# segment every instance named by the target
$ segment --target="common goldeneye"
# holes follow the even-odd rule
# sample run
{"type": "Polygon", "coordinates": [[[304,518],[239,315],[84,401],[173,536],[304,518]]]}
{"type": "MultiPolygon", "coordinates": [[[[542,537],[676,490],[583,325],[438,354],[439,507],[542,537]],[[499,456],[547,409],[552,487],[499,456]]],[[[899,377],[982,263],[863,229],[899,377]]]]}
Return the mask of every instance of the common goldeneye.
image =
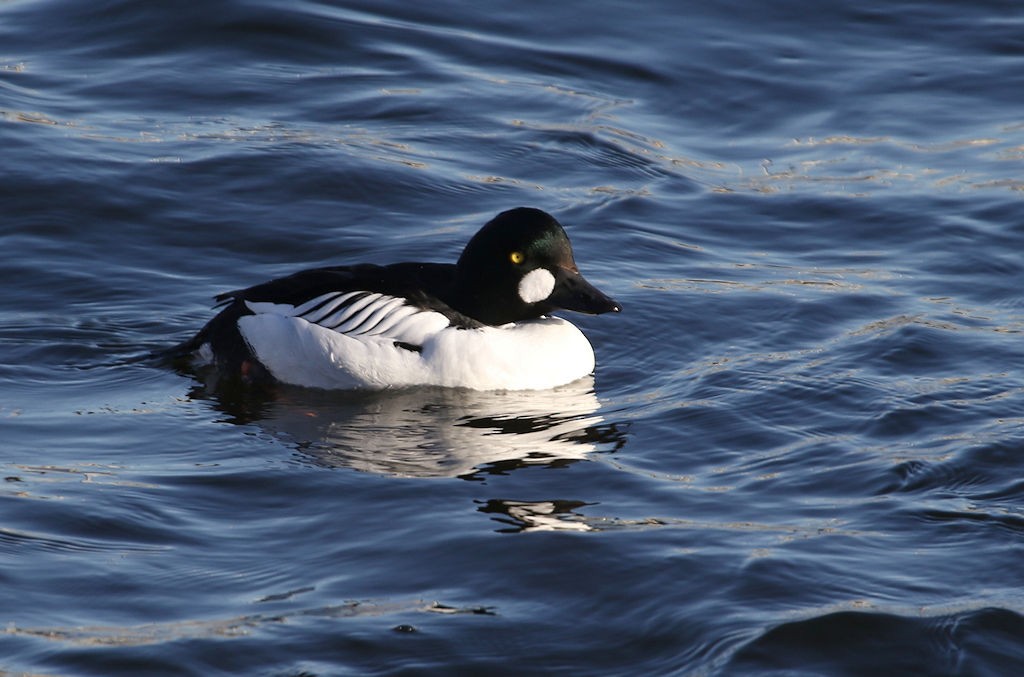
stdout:
{"type": "Polygon", "coordinates": [[[382,266],[369,264],[311,269],[215,297],[225,307],[192,338],[174,349],[216,366],[221,372],[247,381],[274,380],[295,385],[329,389],[376,389],[420,385],[462,387],[480,390],[548,389],[592,374],[596,362],[591,344],[574,324],[548,314],[559,308],[591,314],[620,311],[620,305],[587,282],[578,271],[567,235],[556,219],[539,209],[518,208],[499,213],[470,240],[456,264],[406,262],[382,266]]]}

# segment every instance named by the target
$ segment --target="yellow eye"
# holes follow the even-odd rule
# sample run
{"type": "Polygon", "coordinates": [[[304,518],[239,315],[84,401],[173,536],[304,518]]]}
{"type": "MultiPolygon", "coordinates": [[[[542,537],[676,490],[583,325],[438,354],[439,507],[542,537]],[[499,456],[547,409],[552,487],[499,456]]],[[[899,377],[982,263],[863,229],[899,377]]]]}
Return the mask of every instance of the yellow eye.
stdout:
{"type": "Polygon", "coordinates": [[[524,254],[518,251],[513,251],[510,256],[510,259],[512,263],[517,265],[522,263],[525,259],[524,254]]]}

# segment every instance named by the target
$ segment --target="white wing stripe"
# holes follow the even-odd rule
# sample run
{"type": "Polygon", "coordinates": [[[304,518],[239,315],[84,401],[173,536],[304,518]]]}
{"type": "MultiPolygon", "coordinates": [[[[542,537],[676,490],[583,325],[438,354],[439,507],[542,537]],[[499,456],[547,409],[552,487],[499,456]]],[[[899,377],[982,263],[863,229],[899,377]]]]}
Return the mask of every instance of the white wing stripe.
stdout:
{"type": "Polygon", "coordinates": [[[361,334],[372,333],[382,319],[384,319],[399,306],[404,303],[404,299],[384,297],[378,304],[377,310],[370,315],[365,321],[350,331],[350,333],[357,334],[361,334]]]}
{"type": "Polygon", "coordinates": [[[390,340],[420,346],[430,337],[450,325],[450,321],[441,313],[408,305],[406,299],[372,292],[357,291],[353,292],[332,292],[320,295],[297,306],[267,302],[246,301],[246,305],[257,315],[266,313],[297,318],[358,340],[390,340]]]}
{"type": "Polygon", "coordinates": [[[421,311],[413,307],[406,305],[402,305],[389,312],[387,316],[381,319],[369,334],[372,335],[379,335],[389,332],[403,320],[421,311]]]}
{"type": "Polygon", "coordinates": [[[375,304],[364,306],[357,314],[343,319],[342,322],[336,324],[332,328],[336,331],[343,333],[350,333],[356,327],[362,324],[368,317],[374,313],[377,308],[375,304]]]}
{"type": "Polygon", "coordinates": [[[298,317],[303,317],[311,322],[319,322],[324,318],[353,303],[366,296],[366,292],[355,292],[338,296],[326,302],[303,313],[297,313],[298,317]]]}
{"type": "Polygon", "coordinates": [[[332,299],[336,299],[342,294],[339,292],[330,292],[314,298],[294,308],[294,316],[303,316],[310,312],[319,308],[326,304],[332,299]]]}
{"type": "Polygon", "coordinates": [[[381,298],[381,294],[371,293],[363,297],[354,299],[351,303],[345,304],[334,312],[316,322],[322,326],[339,331],[346,331],[338,327],[347,322],[352,318],[363,316],[364,313],[372,312],[377,300],[381,298]]]}
{"type": "Polygon", "coordinates": [[[358,292],[341,295],[336,299],[331,301],[300,316],[311,322],[320,323],[333,314],[344,313],[353,304],[358,302],[369,295],[365,292],[358,292]]]}
{"type": "Polygon", "coordinates": [[[296,312],[296,317],[301,317],[311,322],[315,322],[327,315],[335,311],[338,306],[342,304],[336,297],[324,303],[305,312],[296,312]]]}

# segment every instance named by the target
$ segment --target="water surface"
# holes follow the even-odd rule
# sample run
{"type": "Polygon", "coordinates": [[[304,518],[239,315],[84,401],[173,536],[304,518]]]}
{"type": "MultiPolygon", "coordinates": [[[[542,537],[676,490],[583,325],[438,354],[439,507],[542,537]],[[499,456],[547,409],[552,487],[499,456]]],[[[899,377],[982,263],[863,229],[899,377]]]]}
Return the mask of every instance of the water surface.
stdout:
{"type": "Polygon", "coordinates": [[[0,672],[62,675],[161,674],[1013,674],[1024,669],[1024,209],[1023,12],[1014,2],[773,3],[529,3],[473,7],[459,3],[89,2],[17,0],[0,3],[0,420],[3,441],[0,510],[0,672]],[[575,317],[599,357],[595,377],[551,392],[506,394],[419,389],[373,394],[330,393],[289,387],[260,393],[226,389],[146,357],[204,324],[214,295],[314,265],[411,260],[453,261],[481,223],[518,204],[545,208],[566,225],[584,274],[624,304],[621,316],[575,317]]]}

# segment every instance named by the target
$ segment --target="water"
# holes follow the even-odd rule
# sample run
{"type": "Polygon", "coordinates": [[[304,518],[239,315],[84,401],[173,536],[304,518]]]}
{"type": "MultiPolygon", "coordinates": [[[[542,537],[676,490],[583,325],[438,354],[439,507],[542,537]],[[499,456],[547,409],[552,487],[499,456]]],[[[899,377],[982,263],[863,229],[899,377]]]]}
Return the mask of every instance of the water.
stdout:
{"type": "Polygon", "coordinates": [[[0,672],[56,675],[621,674],[1015,674],[1024,670],[1024,118],[1024,13],[1017,2],[627,3],[321,3],[16,0],[0,3],[0,378],[0,624],[0,672]],[[624,304],[622,316],[576,317],[599,357],[595,379],[547,393],[493,394],[427,389],[360,396],[285,388],[269,393],[225,392],[145,356],[189,335],[211,317],[211,296],[305,267],[358,261],[453,260],[474,230],[496,212],[519,204],[546,208],[566,224],[584,274],[624,304]]]}

